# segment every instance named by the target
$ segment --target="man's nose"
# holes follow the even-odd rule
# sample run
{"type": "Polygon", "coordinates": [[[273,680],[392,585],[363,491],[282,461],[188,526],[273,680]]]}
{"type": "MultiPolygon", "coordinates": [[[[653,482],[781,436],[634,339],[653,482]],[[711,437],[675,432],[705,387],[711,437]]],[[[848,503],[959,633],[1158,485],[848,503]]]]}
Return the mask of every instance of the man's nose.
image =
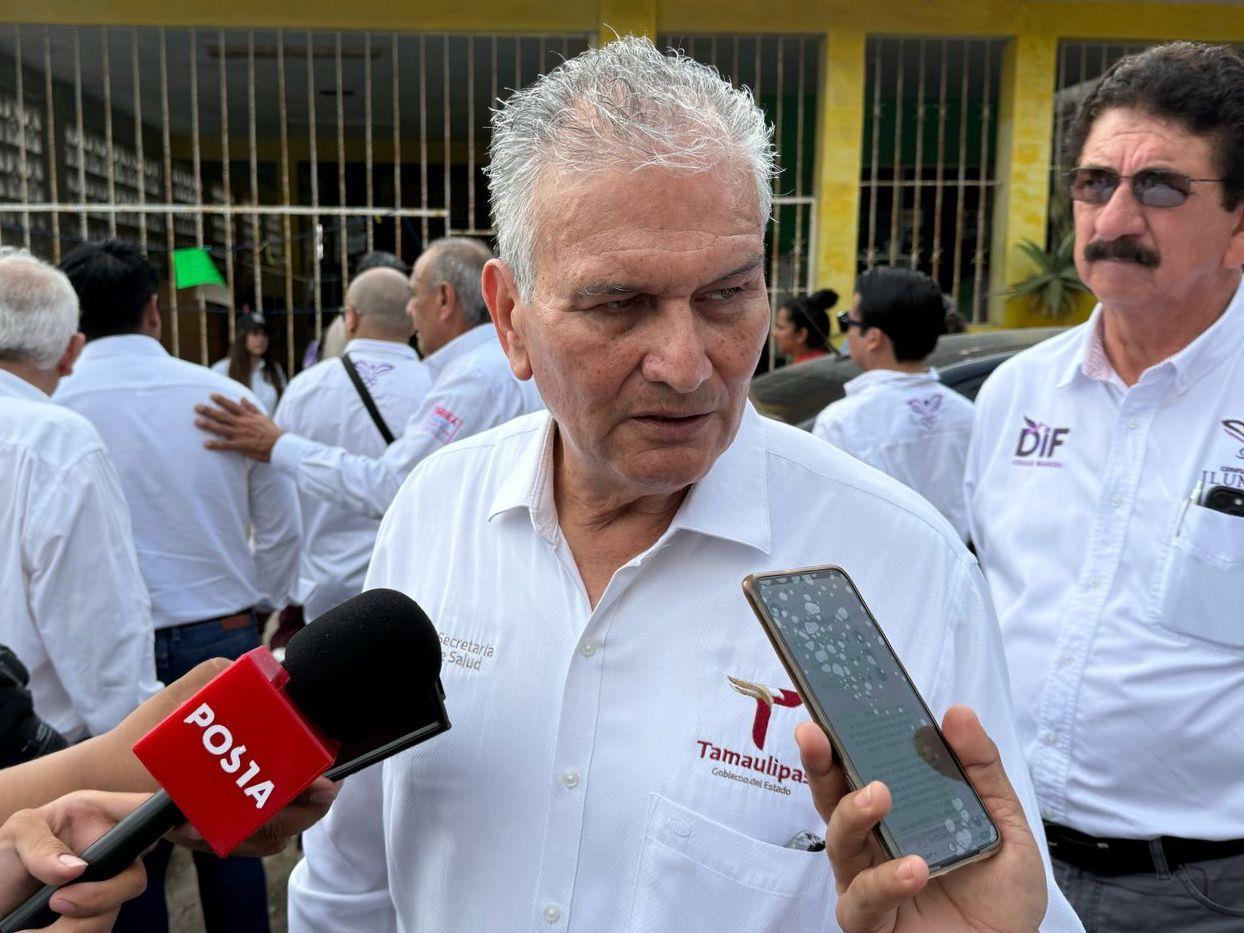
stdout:
{"type": "Polygon", "coordinates": [[[651,343],[642,366],[643,375],[648,381],[666,384],[681,394],[689,394],[697,390],[711,377],[712,364],[708,357],[703,330],[704,324],[689,303],[684,301],[659,308],[655,327],[650,330],[649,337],[651,343]]]}
{"type": "Polygon", "coordinates": [[[1146,226],[1143,207],[1136,199],[1129,180],[1123,179],[1108,202],[1098,208],[1094,220],[1094,240],[1111,241],[1124,236],[1140,236],[1145,232],[1146,226]]]}

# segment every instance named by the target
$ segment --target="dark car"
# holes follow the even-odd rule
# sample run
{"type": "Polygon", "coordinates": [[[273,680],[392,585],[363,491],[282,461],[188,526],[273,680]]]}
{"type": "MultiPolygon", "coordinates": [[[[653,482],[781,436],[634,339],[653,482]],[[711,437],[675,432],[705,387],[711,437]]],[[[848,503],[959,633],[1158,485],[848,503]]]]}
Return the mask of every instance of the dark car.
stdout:
{"type": "MultiPolygon", "coordinates": [[[[809,430],[817,414],[832,402],[844,397],[844,384],[862,372],[847,356],[830,356],[797,365],[787,366],[758,377],[752,383],[751,398],[762,413],[809,430]]],[[[986,378],[998,365],[1018,352],[1063,331],[1060,327],[997,330],[947,335],[939,339],[937,347],[928,360],[930,365],[937,368],[942,382],[973,400],[986,378]]]]}

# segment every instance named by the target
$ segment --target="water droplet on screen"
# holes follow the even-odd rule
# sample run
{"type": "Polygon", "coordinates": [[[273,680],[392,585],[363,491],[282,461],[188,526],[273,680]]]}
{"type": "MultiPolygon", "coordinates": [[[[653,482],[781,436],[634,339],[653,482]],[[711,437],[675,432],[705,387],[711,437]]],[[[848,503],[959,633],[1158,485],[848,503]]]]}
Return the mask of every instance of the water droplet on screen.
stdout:
{"type": "Polygon", "coordinates": [[[805,631],[810,635],[816,635],[820,630],[820,626],[815,622],[809,621],[804,624],[805,631]]]}
{"type": "Polygon", "coordinates": [[[951,802],[952,806],[957,810],[964,810],[964,804],[961,799],[956,797],[951,802]]]}
{"type": "Polygon", "coordinates": [[[826,651],[820,650],[815,653],[814,657],[817,662],[825,662],[828,657],[826,651]]]}
{"type": "Polygon", "coordinates": [[[784,592],[779,592],[778,597],[781,601],[788,601],[789,597],[789,593],[782,591],[784,592]]]}
{"type": "Polygon", "coordinates": [[[804,604],[805,611],[811,614],[819,615],[821,610],[819,605],[813,602],[809,601],[804,604]]]}
{"type": "Polygon", "coordinates": [[[849,618],[849,614],[847,610],[843,607],[839,607],[835,612],[835,616],[841,621],[845,621],[849,618]]]}
{"type": "Polygon", "coordinates": [[[824,672],[828,673],[832,673],[832,667],[828,664],[823,664],[821,668],[824,672]]]}
{"type": "Polygon", "coordinates": [[[833,664],[832,669],[834,674],[840,677],[844,676],[846,674],[846,670],[839,664],[833,664]]]}
{"type": "Polygon", "coordinates": [[[962,850],[971,844],[972,839],[970,831],[965,830],[959,830],[955,835],[956,842],[958,843],[962,850]]]}
{"type": "Polygon", "coordinates": [[[950,819],[946,819],[944,822],[945,827],[948,832],[952,833],[956,831],[956,827],[954,821],[950,819]]]}

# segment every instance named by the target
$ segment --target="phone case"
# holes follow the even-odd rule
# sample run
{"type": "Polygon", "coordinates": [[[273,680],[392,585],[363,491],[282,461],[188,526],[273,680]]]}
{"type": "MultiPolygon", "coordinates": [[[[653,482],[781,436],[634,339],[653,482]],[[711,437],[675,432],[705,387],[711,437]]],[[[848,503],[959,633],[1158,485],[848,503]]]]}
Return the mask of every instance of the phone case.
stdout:
{"type": "MultiPolygon", "coordinates": [[[[956,766],[964,777],[965,783],[994,827],[996,838],[992,843],[959,860],[934,869],[930,865],[930,877],[939,877],[957,868],[988,858],[1001,847],[1001,832],[968,779],[960,761],[941,733],[940,725],[915,686],[885,633],[863,599],[849,574],[839,565],[822,565],[813,567],[751,574],[742,581],[743,592],[787,672],[795,684],[813,720],[827,734],[837,760],[842,764],[850,790],[858,790],[863,784],[854,764],[844,750],[843,745],[806,679],[800,666],[793,657],[758,593],[758,583],[762,580],[831,571],[840,574],[850,588],[873,627],[882,640],[886,650],[903,675],[956,766]]],[[[874,830],[874,834],[889,858],[894,859],[902,856],[882,821],[874,830]]]]}

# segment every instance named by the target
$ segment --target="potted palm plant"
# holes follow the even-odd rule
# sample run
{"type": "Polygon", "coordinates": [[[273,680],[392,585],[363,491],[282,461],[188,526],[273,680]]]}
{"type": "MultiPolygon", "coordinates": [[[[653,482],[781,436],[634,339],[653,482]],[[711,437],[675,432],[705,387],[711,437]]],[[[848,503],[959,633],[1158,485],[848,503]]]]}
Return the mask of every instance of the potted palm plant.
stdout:
{"type": "Polygon", "coordinates": [[[1074,234],[1069,232],[1061,237],[1054,249],[1046,250],[1031,240],[1023,240],[1018,247],[1035,269],[1030,275],[1012,286],[1006,293],[1010,297],[1025,298],[1034,312],[1053,319],[1062,318],[1078,306],[1080,297],[1088,290],[1076,271],[1074,260],[1074,234]]]}

